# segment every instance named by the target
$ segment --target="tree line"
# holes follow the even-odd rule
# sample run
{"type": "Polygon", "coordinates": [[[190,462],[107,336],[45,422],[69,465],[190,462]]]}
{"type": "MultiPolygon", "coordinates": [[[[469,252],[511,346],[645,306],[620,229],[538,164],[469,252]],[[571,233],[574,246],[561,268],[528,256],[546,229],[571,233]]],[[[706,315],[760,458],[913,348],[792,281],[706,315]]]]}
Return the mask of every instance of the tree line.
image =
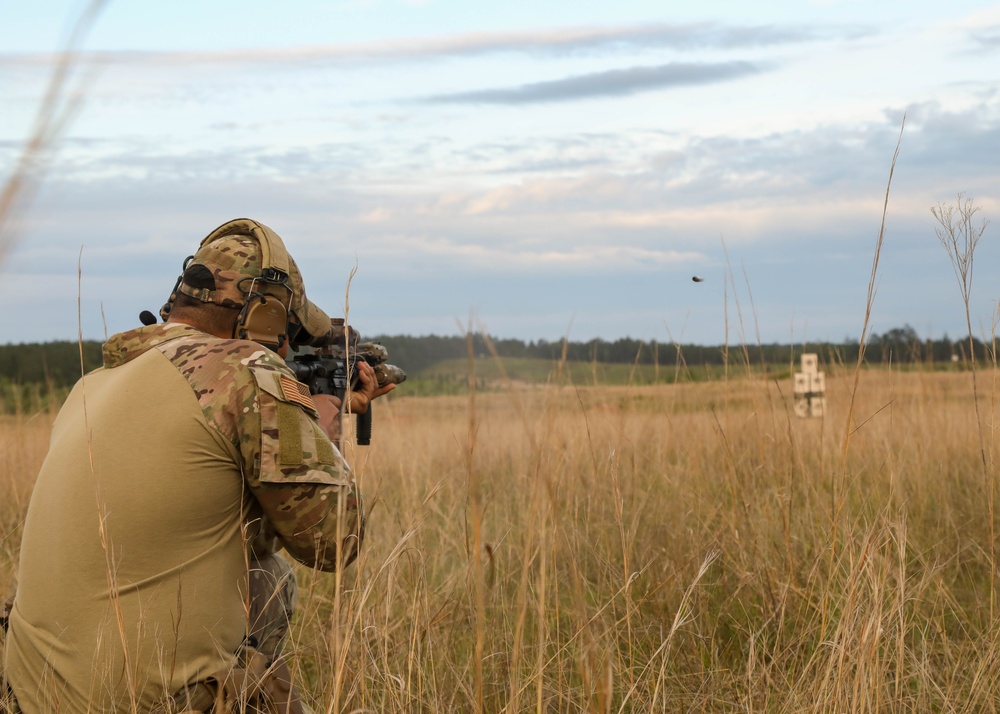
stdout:
{"type": "MultiPolygon", "coordinates": [[[[668,342],[648,341],[626,338],[610,341],[599,339],[584,341],[530,341],[491,338],[476,334],[471,337],[472,354],[478,358],[495,354],[501,357],[542,359],[554,361],[562,359],[564,354],[567,361],[608,363],[612,364],[673,365],[679,362],[692,366],[734,364],[748,362],[752,364],[795,364],[803,352],[819,353],[824,363],[856,364],[861,346],[859,340],[849,338],[840,343],[826,342],[797,345],[779,344],[684,345],[668,342]]],[[[922,339],[910,325],[870,335],[865,348],[865,362],[869,364],[904,364],[967,363],[971,357],[969,337],[953,340],[946,336],[938,339],[922,339]]],[[[370,339],[385,344],[392,361],[405,369],[417,372],[441,360],[469,357],[470,339],[464,336],[379,336],[370,339]]],[[[973,338],[976,360],[992,362],[996,345],[973,338]]]]}
{"type": "MultiPolygon", "coordinates": [[[[817,352],[824,363],[856,364],[861,342],[847,338],[842,343],[811,343],[803,345],[774,344],[689,345],[625,338],[614,340],[562,341],[503,339],[474,334],[470,336],[428,336],[383,335],[364,338],[382,344],[388,349],[391,362],[414,376],[439,361],[468,358],[471,349],[474,357],[497,356],[515,358],[531,358],[555,361],[562,359],[577,362],[674,365],[680,363],[691,366],[734,364],[796,364],[802,352],[817,352]]],[[[54,387],[71,386],[81,374],[81,358],[84,372],[101,365],[101,343],[97,341],[71,342],[56,342],[0,345],[0,381],[19,384],[42,384],[54,387]]],[[[865,357],[868,364],[907,364],[966,363],[970,357],[970,339],[923,339],[907,324],[869,337],[865,357]]],[[[973,338],[977,361],[993,362],[996,341],[985,342],[973,338]]]]}

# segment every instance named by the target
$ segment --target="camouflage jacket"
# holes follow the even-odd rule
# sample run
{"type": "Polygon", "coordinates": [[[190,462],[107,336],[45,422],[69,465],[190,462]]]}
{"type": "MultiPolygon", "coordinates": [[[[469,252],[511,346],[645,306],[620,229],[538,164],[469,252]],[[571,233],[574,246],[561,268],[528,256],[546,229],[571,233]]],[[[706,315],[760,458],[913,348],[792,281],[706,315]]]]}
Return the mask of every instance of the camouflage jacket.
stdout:
{"type": "Polygon", "coordinates": [[[256,540],[258,549],[275,537],[298,562],[330,572],[355,560],[364,534],[364,506],[348,465],[318,423],[318,413],[306,386],[298,382],[279,355],[251,341],[216,338],[188,325],[169,323],[138,328],[109,338],[103,349],[104,369],[115,369],[153,348],[161,352],[188,382],[209,425],[237,448],[242,462],[235,465],[262,511],[264,525],[256,540]]]}

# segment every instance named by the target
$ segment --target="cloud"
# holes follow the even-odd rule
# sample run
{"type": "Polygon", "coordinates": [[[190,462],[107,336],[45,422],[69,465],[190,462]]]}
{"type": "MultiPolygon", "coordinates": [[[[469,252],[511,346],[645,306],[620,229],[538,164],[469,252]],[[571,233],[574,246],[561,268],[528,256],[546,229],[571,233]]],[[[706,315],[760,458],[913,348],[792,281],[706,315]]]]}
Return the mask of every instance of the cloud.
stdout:
{"type": "Polygon", "coordinates": [[[991,27],[983,28],[970,32],[969,36],[975,46],[970,52],[980,51],[995,52],[1000,50],[1000,25],[996,25],[991,27]]]}
{"type": "MultiPolygon", "coordinates": [[[[475,235],[487,221],[512,221],[511,230],[518,221],[544,221],[554,216],[580,216],[585,225],[605,226],[590,214],[667,216],[676,209],[707,210],[722,203],[764,206],[819,197],[835,206],[840,197],[862,195],[884,185],[903,107],[864,125],[824,125],[808,131],[779,132],[742,138],[717,135],[687,137],[659,131],[592,132],[467,143],[432,142],[436,153],[426,154],[411,143],[382,138],[278,150],[263,144],[220,146],[209,151],[175,154],[154,138],[123,151],[62,157],[51,186],[67,201],[79,195],[81,209],[96,198],[90,187],[127,205],[135,195],[187,183],[196,189],[175,200],[202,203],[203,196],[253,213],[252,206],[282,206],[311,216],[318,205],[342,221],[336,230],[360,234],[393,233],[412,226],[416,233],[439,231],[445,223],[464,222],[458,232],[475,235]]],[[[956,112],[933,102],[909,107],[899,168],[900,179],[913,176],[936,185],[950,183],[946,196],[958,190],[978,191],[997,175],[993,148],[1000,145],[1000,107],[995,97],[956,112]]]]}
{"type": "Polygon", "coordinates": [[[623,96],[662,89],[706,84],[729,80],[759,73],[761,69],[752,63],[744,62],[710,63],[672,63],[658,66],[638,67],[579,75],[557,80],[525,84],[518,87],[482,90],[432,96],[423,101],[434,103],[505,104],[516,105],[577,100],[598,97],[623,96]]]}
{"type": "Polygon", "coordinates": [[[103,185],[112,197],[175,181],[232,186],[235,199],[251,184],[272,186],[260,194],[266,205],[279,202],[305,208],[315,202],[380,225],[414,214],[428,220],[589,210],[646,211],[648,207],[707,206],[734,196],[750,202],[803,196],[818,190],[827,195],[856,192],[858,184],[883,184],[904,109],[908,112],[899,169],[901,173],[957,183],[996,175],[995,149],[1000,145],[1000,95],[994,95],[957,110],[933,101],[893,109],[879,119],[859,125],[827,124],[813,129],[737,137],[715,134],[688,136],[653,129],[618,132],[585,131],[548,136],[489,136],[485,142],[422,136],[416,141],[379,134],[342,141],[279,148],[256,142],[178,153],[154,136],[118,149],[109,141],[102,151],[64,153],[56,169],[65,186],[103,185]]]}
{"type": "MultiPolygon", "coordinates": [[[[768,47],[835,40],[857,40],[876,34],[874,28],[857,25],[725,25],[717,23],[677,24],[657,23],[614,28],[562,28],[539,31],[517,32],[468,33],[430,39],[400,39],[362,44],[187,52],[93,51],[80,53],[80,60],[101,65],[159,65],[172,66],[189,64],[256,65],[272,66],[276,63],[355,63],[390,62],[512,53],[549,56],[632,53],[654,50],[690,51],[711,49],[726,50],[768,47]]],[[[0,53],[0,68],[51,65],[59,56],[50,53],[0,53]]]]}
{"type": "Polygon", "coordinates": [[[561,273],[577,274],[598,273],[629,273],[680,267],[705,258],[703,252],[692,250],[678,250],[656,246],[629,245],[607,241],[603,242],[581,241],[575,244],[571,241],[552,240],[545,244],[535,241],[513,238],[503,241],[470,240],[466,235],[438,231],[433,234],[400,234],[381,237],[366,243],[366,252],[371,260],[389,259],[402,253],[430,263],[458,263],[469,269],[486,273],[503,273],[524,276],[529,274],[550,276],[561,273]]]}
{"type": "MultiPolygon", "coordinates": [[[[576,322],[577,334],[598,334],[600,309],[619,316],[613,329],[634,335],[661,324],[657,310],[676,328],[685,318],[693,272],[715,276],[722,271],[721,238],[727,243],[735,265],[746,266],[757,306],[778,325],[768,334],[787,337],[789,303],[816,331],[824,317],[843,310],[843,295],[866,283],[902,106],[865,125],[829,124],[812,129],[739,137],[712,134],[689,137],[664,131],[580,132],[547,137],[491,136],[483,142],[433,142],[440,153],[415,168],[403,137],[320,143],[307,151],[277,150],[264,144],[214,147],[210,152],[175,155],[155,137],[111,156],[87,153],[59,164],[26,222],[22,246],[8,265],[10,275],[31,274],[35,292],[44,293],[52,276],[60,304],[19,293],[0,334],[26,339],[18,316],[33,311],[52,337],[75,335],[73,284],[81,244],[84,248],[85,335],[101,336],[101,299],[111,332],[133,326],[138,309],[159,307],[175,278],[181,261],[210,229],[230,218],[247,214],[270,225],[287,240],[305,274],[311,297],[334,313],[342,303],[347,276],[356,262],[362,269],[352,288],[352,314],[371,331],[443,331],[475,306],[493,326],[510,320],[509,335],[550,337],[561,333],[576,310],[592,323],[576,322]],[[634,306],[647,304],[648,294],[659,300],[642,319],[634,306]],[[540,324],[528,335],[525,320],[537,318],[540,324]],[[511,300],[533,297],[515,311],[511,300]],[[530,305],[546,305],[543,320],[530,305]]],[[[936,102],[911,106],[891,195],[882,295],[899,295],[900,307],[881,313],[883,330],[900,323],[949,325],[934,280],[940,266],[948,290],[951,274],[934,236],[928,208],[962,190],[982,201],[986,216],[996,218],[997,151],[1000,141],[1000,98],[994,96],[958,110],[936,102]],[[919,276],[920,287],[904,286],[904,273],[919,276]]],[[[980,265],[1000,264],[997,246],[984,242],[980,265]]],[[[859,318],[830,328],[837,339],[860,328],[859,318]]]]}

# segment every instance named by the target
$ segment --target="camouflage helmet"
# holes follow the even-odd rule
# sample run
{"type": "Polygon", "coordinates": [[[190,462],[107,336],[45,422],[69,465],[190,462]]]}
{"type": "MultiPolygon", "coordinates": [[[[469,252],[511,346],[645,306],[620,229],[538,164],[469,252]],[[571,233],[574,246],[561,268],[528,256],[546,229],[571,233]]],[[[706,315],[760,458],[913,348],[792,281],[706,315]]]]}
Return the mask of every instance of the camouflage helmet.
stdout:
{"type": "MultiPolygon", "coordinates": [[[[331,331],[331,318],[307,298],[300,270],[285,248],[282,240],[272,229],[256,221],[244,218],[230,221],[212,231],[202,242],[197,252],[184,263],[185,275],[192,266],[202,266],[212,273],[214,280],[214,289],[193,287],[184,281],[184,275],[180,277],[175,290],[203,302],[235,308],[244,307],[250,294],[254,292],[274,296],[285,305],[293,320],[310,336],[301,335],[304,339],[325,337],[331,331]]],[[[176,296],[172,295],[168,306],[176,296]]]]}

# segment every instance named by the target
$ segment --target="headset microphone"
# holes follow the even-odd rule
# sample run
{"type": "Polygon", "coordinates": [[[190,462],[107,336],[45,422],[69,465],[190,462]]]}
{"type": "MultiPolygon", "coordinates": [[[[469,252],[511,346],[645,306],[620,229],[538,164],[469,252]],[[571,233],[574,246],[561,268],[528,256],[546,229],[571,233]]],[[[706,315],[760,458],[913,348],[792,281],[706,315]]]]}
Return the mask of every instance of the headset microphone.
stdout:
{"type": "Polygon", "coordinates": [[[139,315],[139,319],[141,323],[145,326],[151,326],[156,324],[157,320],[155,316],[151,312],[147,310],[143,310],[139,315]]]}

